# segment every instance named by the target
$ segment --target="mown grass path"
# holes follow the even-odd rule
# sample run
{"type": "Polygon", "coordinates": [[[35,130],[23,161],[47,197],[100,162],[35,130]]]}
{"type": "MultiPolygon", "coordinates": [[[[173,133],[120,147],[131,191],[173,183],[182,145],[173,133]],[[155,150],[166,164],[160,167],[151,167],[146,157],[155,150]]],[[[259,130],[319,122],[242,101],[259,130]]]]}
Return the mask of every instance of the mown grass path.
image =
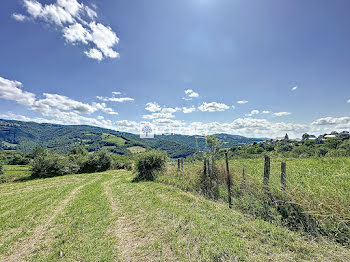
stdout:
{"type": "Polygon", "coordinates": [[[0,185],[0,261],[350,261],[350,250],[323,239],[312,239],[279,226],[245,215],[234,209],[229,210],[225,203],[212,202],[197,195],[181,191],[173,187],[151,182],[131,183],[132,173],[125,171],[110,171],[102,173],[74,175],[47,179],[0,185]]]}

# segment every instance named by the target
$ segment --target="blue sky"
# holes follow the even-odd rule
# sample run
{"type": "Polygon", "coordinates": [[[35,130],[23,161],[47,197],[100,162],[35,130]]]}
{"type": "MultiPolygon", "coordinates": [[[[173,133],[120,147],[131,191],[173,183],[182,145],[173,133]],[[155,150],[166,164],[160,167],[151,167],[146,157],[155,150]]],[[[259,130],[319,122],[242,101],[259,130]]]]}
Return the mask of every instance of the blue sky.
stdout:
{"type": "Polygon", "coordinates": [[[299,136],[304,132],[319,134],[335,130],[350,130],[350,32],[349,1],[255,0],[178,0],[174,1],[152,0],[117,1],[47,0],[5,0],[0,4],[0,118],[67,124],[90,124],[125,131],[136,132],[144,122],[151,122],[160,133],[171,130],[184,134],[207,133],[226,133],[260,137],[271,137],[280,136],[287,132],[293,137],[299,136]]]}

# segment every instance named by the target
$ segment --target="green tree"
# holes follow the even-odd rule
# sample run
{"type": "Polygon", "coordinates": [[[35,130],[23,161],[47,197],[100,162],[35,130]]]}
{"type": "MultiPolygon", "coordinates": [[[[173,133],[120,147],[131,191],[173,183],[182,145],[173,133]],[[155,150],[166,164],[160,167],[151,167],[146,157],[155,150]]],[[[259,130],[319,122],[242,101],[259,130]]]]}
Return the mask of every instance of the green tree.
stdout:
{"type": "Polygon", "coordinates": [[[32,151],[31,156],[33,159],[34,159],[39,156],[45,154],[45,151],[42,147],[38,146],[32,151]]]}
{"type": "Polygon", "coordinates": [[[213,135],[209,136],[206,136],[206,142],[209,147],[210,151],[210,154],[213,156],[215,156],[216,153],[219,149],[220,140],[213,135]]]}
{"type": "Polygon", "coordinates": [[[307,140],[310,136],[308,133],[304,133],[302,136],[303,141],[304,140],[307,140]]]}
{"type": "Polygon", "coordinates": [[[72,149],[69,153],[69,155],[81,155],[86,156],[88,155],[88,151],[84,148],[86,147],[80,146],[78,147],[76,147],[72,149]]]}
{"type": "Polygon", "coordinates": [[[340,139],[336,138],[327,138],[324,143],[324,145],[330,149],[336,149],[338,146],[342,141],[340,139]]]}

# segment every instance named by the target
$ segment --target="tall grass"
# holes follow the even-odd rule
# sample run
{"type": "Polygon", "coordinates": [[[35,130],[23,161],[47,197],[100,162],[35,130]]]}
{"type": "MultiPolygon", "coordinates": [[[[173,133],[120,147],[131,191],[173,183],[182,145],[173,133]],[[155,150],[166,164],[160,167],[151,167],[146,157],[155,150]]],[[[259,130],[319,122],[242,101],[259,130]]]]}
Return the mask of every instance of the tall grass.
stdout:
{"type": "MultiPolygon", "coordinates": [[[[263,158],[253,159],[235,159],[228,161],[233,183],[233,206],[268,221],[273,221],[287,226],[295,230],[303,230],[314,235],[323,235],[335,240],[349,247],[350,245],[350,158],[345,157],[337,158],[280,159],[276,158],[271,159],[270,194],[265,194],[263,187],[263,178],[264,162],[263,158]],[[280,182],[281,161],[287,162],[287,181],[286,192],[282,194],[280,182]],[[243,181],[242,171],[245,168],[245,181],[243,181]]],[[[200,176],[203,169],[203,163],[198,161],[191,163],[186,163],[183,171],[178,172],[175,164],[169,163],[167,172],[156,178],[160,182],[173,185],[185,190],[200,193],[200,176]]],[[[227,201],[226,184],[226,173],[224,161],[217,161],[216,165],[218,170],[220,189],[220,201],[227,201]]]]}

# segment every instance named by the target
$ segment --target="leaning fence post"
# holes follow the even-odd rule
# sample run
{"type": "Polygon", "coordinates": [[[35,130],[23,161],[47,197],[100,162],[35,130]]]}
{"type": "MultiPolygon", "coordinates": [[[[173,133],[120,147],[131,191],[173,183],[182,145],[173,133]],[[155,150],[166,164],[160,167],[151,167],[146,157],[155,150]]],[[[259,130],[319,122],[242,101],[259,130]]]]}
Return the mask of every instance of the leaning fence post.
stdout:
{"type": "Polygon", "coordinates": [[[267,155],[265,155],[265,159],[264,172],[264,177],[263,182],[265,191],[269,192],[269,185],[270,169],[270,157],[267,155]]]}
{"type": "Polygon", "coordinates": [[[281,191],[284,192],[286,191],[286,164],[285,162],[281,162],[281,191]]]}
{"type": "Polygon", "coordinates": [[[225,152],[226,169],[227,175],[227,182],[228,198],[229,208],[233,207],[232,206],[231,189],[231,178],[229,170],[228,155],[228,154],[229,153],[225,152]]]}

